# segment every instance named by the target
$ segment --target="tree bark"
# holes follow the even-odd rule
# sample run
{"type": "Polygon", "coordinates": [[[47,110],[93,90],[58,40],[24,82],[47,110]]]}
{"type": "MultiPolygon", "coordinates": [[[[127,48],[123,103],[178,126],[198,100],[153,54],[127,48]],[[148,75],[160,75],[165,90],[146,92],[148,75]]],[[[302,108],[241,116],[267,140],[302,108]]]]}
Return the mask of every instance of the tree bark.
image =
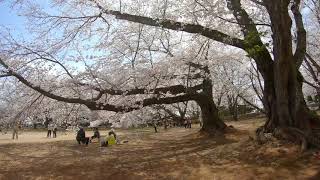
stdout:
{"type": "Polygon", "coordinates": [[[289,2],[288,0],[280,3],[268,3],[266,6],[271,20],[272,26],[272,30],[274,62],[274,78],[278,80],[275,81],[275,91],[277,99],[276,100],[277,105],[278,125],[281,127],[287,126],[291,126],[295,120],[296,98],[296,83],[297,79],[296,74],[297,68],[296,70],[295,63],[292,53],[292,41],[291,32],[290,32],[292,23],[288,13],[288,8],[289,2]]]}
{"type": "Polygon", "coordinates": [[[203,83],[203,92],[200,93],[196,99],[196,101],[200,107],[201,109],[202,123],[203,121],[202,127],[202,131],[204,131],[212,133],[219,132],[223,132],[226,127],[227,127],[225,123],[221,120],[218,114],[218,110],[213,100],[212,89],[212,83],[210,79],[205,79],[203,83]]]}
{"type": "Polygon", "coordinates": [[[203,122],[202,126],[202,130],[208,132],[217,132],[217,131],[221,132],[226,128],[226,124],[219,118],[218,114],[218,110],[211,98],[211,101],[207,95],[203,95],[198,98],[197,102],[199,105],[201,109],[202,121],[203,122]]]}

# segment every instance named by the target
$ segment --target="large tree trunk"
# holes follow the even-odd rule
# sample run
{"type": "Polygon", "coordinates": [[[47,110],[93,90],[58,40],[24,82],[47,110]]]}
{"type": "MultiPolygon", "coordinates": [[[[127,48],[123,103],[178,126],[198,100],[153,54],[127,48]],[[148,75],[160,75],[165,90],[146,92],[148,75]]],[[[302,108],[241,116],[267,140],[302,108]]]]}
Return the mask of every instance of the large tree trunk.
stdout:
{"type": "Polygon", "coordinates": [[[266,8],[269,14],[271,22],[273,43],[273,59],[262,41],[258,31],[252,20],[244,9],[242,8],[240,0],[227,0],[227,6],[233,13],[238,23],[242,24],[241,29],[245,37],[245,49],[251,57],[255,60],[258,70],[262,75],[264,80],[263,103],[268,119],[263,129],[264,132],[273,132],[277,129],[292,127],[304,132],[310,131],[310,123],[314,118],[307,107],[303,97],[302,88],[302,79],[298,70],[304,57],[306,48],[306,34],[303,23],[301,14],[299,8],[300,4],[300,0],[294,0],[290,6],[295,21],[297,36],[297,43],[295,52],[293,55],[291,30],[292,26],[292,21],[289,15],[289,6],[290,0],[263,0],[262,3],[266,8]]]}
{"type": "Polygon", "coordinates": [[[297,70],[293,56],[292,51],[291,26],[292,23],[288,13],[288,6],[289,0],[281,3],[273,3],[268,6],[270,16],[272,25],[273,37],[272,35],[273,41],[274,68],[275,88],[275,92],[277,99],[276,101],[277,105],[277,112],[279,125],[280,127],[291,126],[293,125],[296,119],[295,114],[297,106],[296,98],[297,80],[297,70]]]}
{"type": "Polygon", "coordinates": [[[266,75],[267,79],[266,77],[264,84],[263,99],[263,103],[266,114],[268,118],[265,124],[265,131],[272,131],[277,125],[278,120],[277,111],[276,97],[273,84],[274,84],[272,71],[266,75]]]}
{"type": "Polygon", "coordinates": [[[212,98],[209,97],[205,95],[201,95],[197,101],[201,109],[202,121],[203,122],[202,126],[202,130],[207,132],[211,132],[222,131],[226,128],[226,124],[219,118],[218,114],[218,110],[212,99],[212,98]]]}
{"type": "MultiPolygon", "coordinates": [[[[289,0],[280,0],[272,3],[266,3],[266,7],[271,19],[272,29],[274,63],[270,70],[273,69],[273,74],[266,71],[262,72],[264,76],[265,80],[264,103],[268,117],[268,120],[264,127],[264,131],[269,132],[273,132],[278,137],[296,141],[299,141],[304,144],[310,143],[315,145],[319,145],[317,142],[313,141],[312,128],[313,125],[317,124],[317,117],[314,117],[306,105],[303,94],[302,89],[303,78],[298,69],[300,66],[300,56],[305,53],[305,49],[301,46],[297,45],[296,52],[294,55],[292,52],[292,38],[291,31],[292,21],[288,12],[289,0]]],[[[302,26],[299,30],[304,30],[302,26]]],[[[296,23],[298,22],[296,18],[296,23]]]]}
{"type": "Polygon", "coordinates": [[[308,134],[311,133],[313,126],[315,127],[319,127],[320,123],[319,125],[318,117],[312,114],[309,108],[307,107],[302,90],[303,80],[303,78],[300,72],[298,70],[297,76],[296,93],[296,104],[295,121],[293,125],[293,126],[298,128],[304,131],[308,134]]]}
{"type": "Polygon", "coordinates": [[[203,83],[203,92],[199,94],[196,100],[201,109],[202,123],[203,121],[202,127],[202,131],[209,132],[209,133],[222,132],[227,127],[225,123],[220,119],[218,113],[218,109],[215,104],[213,100],[212,91],[212,83],[210,79],[205,79],[203,83]]]}
{"type": "MultiPolygon", "coordinates": [[[[267,4],[266,7],[269,13],[272,25],[273,51],[274,58],[273,69],[273,80],[269,78],[269,83],[274,85],[274,92],[272,92],[271,87],[268,87],[268,91],[265,92],[267,96],[267,101],[272,101],[272,105],[269,110],[272,116],[276,116],[278,118],[272,118],[271,120],[275,127],[282,127],[293,126],[297,125],[297,120],[296,116],[298,111],[302,110],[304,104],[300,102],[302,97],[303,100],[303,95],[298,86],[298,82],[297,75],[298,70],[292,52],[292,43],[291,28],[292,22],[290,17],[288,13],[288,8],[289,0],[281,0],[280,2],[267,4]],[[274,99],[275,100],[270,100],[270,98],[274,99]],[[272,111],[276,110],[276,112],[272,111]]],[[[267,74],[270,76],[272,74],[267,74]]]]}
{"type": "MultiPolygon", "coordinates": [[[[273,132],[275,128],[287,126],[292,126],[305,129],[309,126],[308,124],[313,122],[316,123],[317,117],[313,116],[306,104],[304,98],[302,90],[302,78],[300,72],[296,71],[299,76],[296,76],[296,80],[294,89],[296,93],[294,95],[292,92],[290,98],[288,95],[288,102],[292,99],[296,102],[295,107],[290,107],[288,103],[286,107],[291,109],[290,114],[290,118],[293,117],[291,122],[286,119],[281,122],[279,112],[282,109],[277,107],[279,106],[278,99],[275,90],[277,88],[283,91],[291,91],[291,88],[286,88],[275,86],[274,82],[278,80],[271,70],[270,72],[263,74],[265,75],[263,103],[268,119],[264,126],[265,132],[273,132]]],[[[290,73],[289,76],[293,76],[290,73]]]]}
{"type": "Polygon", "coordinates": [[[226,128],[226,124],[219,118],[218,114],[218,110],[213,101],[212,97],[202,94],[203,95],[199,95],[199,97],[197,100],[197,102],[201,109],[202,122],[203,122],[202,126],[202,130],[208,132],[213,132],[213,133],[218,131],[221,132],[226,128]]]}

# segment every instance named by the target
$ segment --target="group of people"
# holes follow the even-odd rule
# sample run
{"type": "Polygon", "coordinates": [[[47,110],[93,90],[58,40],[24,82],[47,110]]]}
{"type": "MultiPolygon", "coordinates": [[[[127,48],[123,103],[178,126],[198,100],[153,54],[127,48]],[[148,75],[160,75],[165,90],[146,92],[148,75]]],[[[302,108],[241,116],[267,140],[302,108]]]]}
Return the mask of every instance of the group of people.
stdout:
{"type": "Polygon", "coordinates": [[[112,128],[108,133],[108,136],[104,139],[103,137],[102,139],[99,131],[98,128],[94,128],[94,132],[93,136],[89,137],[86,137],[85,131],[83,127],[80,127],[80,128],[77,133],[76,138],[77,141],[79,145],[82,144],[88,145],[90,141],[90,143],[91,143],[93,139],[98,139],[99,143],[100,141],[100,146],[105,146],[112,145],[117,143],[117,137],[115,132],[112,128]]]}
{"type": "MultiPolygon", "coordinates": [[[[55,124],[49,124],[48,127],[47,136],[48,138],[51,137],[51,134],[53,138],[56,138],[57,136],[56,131],[57,133],[57,125],[55,124]]],[[[18,132],[21,127],[21,126],[20,122],[14,122],[12,125],[12,139],[15,140],[13,139],[18,139],[18,132]]]]}
{"type": "Polygon", "coordinates": [[[192,121],[190,119],[188,120],[184,120],[184,127],[187,128],[191,128],[192,121]]]}
{"type": "Polygon", "coordinates": [[[57,136],[57,129],[58,129],[56,124],[51,123],[49,124],[48,125],[47,138],[51,138],[51,134],[52,136],[52,138],[56,138],[57,136]]]}

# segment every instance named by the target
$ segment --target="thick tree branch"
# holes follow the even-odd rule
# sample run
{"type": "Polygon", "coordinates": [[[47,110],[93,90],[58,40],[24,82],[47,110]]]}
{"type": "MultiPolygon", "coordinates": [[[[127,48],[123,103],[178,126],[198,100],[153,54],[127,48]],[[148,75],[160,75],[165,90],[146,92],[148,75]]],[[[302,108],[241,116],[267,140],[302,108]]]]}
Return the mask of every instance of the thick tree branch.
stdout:
{"type": "MultiPolygon", "coordinates": [[[[240,24],[237,22],[235,22],[229,19],[221,17],[221,16],[213,14],[213,16],[218,18],[222,20],[233,24],[243,25],[245,24],[240,24]]],[[[252,25],[259,26],[266,26],[270,27],[272,25],[265,23],[255,23],[252,25]]],[[[196,4],[200,5],[203,8],[207,11],[209,12],[210,10],[204,6],[204,5],[197,0],[195,0],[196,4]]],[[[259,5],[262,5],[262,3],[259,3],[259,2],[255,0],[250,0],[259,5]]]]}
{"type": "Polygon", "coordinates": [[[210,74],[210,70],[209,70],[208,66],[205,66],[197,63],[191,62],[187,62],[186,64],[192,67],[203,71],[208,74],[210,74]]]}
{"type": "Polygon", "coordinates": [[[294,0],[294,4],[292,5],[291,9],[293,13],[296,24],[297,32],[297,45],[296,50],[294,54],[294,58],[296,62],[296,66],[299,67],[300,67],[302,63],[305,56],[306,50],[306,31],[304,27],[302,15],[299,8],[300,6],[300,0],[294,0]]]}
{"type": "Polygon", "coordinates": [[[196,91],[201,89],[202,87],[202,85],[197,85],[193,87],[189,87],[189,88],[182,85],[175,85],[173,86],[165,87],[161,87],[150,90],[144,89],[136,89],[124,91],[122,90],[105,90],[105,92],[111,95],[132,95],[141,94],[145,94],[149,91],[150,94],[164,94],[169,93],[173,95],[179,94],[182,93],[193,93],[196,91]]]}
{"type": "Polygon", "coordinates": [[[105,110],[117,112],[127,112],[132,111],[138,109],[142,107],[149,106],[155,104],[170,104],[174,103],[187,101],[196,99],[198,95],[197,95],[196,91],[203,88],[202,84],[192,87],[185,87],[181,85],[177,85],[173,86],[156,88],[152,90],[153,94],[168,93],[175,95],[185,93],[184,95],[180,95],[172,97],[167,97],[161,98],[157,97],[153,97],[145,99],[144,100],[135,102],[132,106],[128,107],[129,106],[118,106],[104,103],[96,102],[97,100],[101,98],[103,94],[120,95],[128,95],[145,94],[147,93],[146,89],[135,89],[126,91],[118,90],[108,90],[96,89],[99,93],[96,98],[89,99],[73,98],[69,98],[57,95],[50,92],[40,87],[33,84],[27,80],[22,76],[14,71],[0,58],[0,64],[8,70],[7,74],[15,77],[21,82],[27,86],[40,93],[45,96],[55,100],[64,102],[69,103],[83,104],[92,110],[105,110]]]}
{"type": "Polygon", "coordinates": [[[90,102],[96,100],[97,100],[102,97],[102,93],[98,93],[100,94],[96,97],[92,99],[71,98],[69,98],[57,95],[52,93],[48,90],[46,90],[40,87],[33,84],[27,80],[22,76],[14,71],[0,58],[0,64],[5,68],[8,70],[7,74],[13,76],[19,80],[21,82],[27,86],[40,93],[45,96],[55,100],[70,103],[75,103],[87,105],[89,101],[90,102]]]}
{"type": "Polygon", "coordinates": [[[89,106],[87,107],[93,110],[107,110],[117,112],[128,112],[139,109],[143,107],[144,107],[157,104],[171,104],[186,101],[194,100],[199,98],[199,95],[197,94],[186,94],[184,95],[180,95],[172,97],[167,97],[161,98],[155,97],[144,99],[145,100],[135,102],[134,105],[130,106],[131,107],[125,106],[114,106],[109,104],[99,103],[93,106],[89,106]]]}
{"type": "Polygon", "coordinates": [[[256,76],[259,86],[259,87],[262,93],[264,90],[264,89],[261,82],[260,74],[257,68],[256,69],[252,62],[251,61],[251,65],[254,71],[253,73],[249,68],[249,72],[252,74],[249,74],[249,79],[250,77],[251,84],[256,94],[261,102],[263,102],[263,99],[262,94],[260,94],[256,86],[255,85],[253,76],[256,76]]]}
{"type": "Polygon", "coordinates": [[[318,63],[311,57],[309,53],[304,54],[306,55],[306,56],[312,64],[317,70],[319,73],[320,71],[320,67],[318,63]]]}
{"type": "Polygon", "coordinates": [[[253,21],[249,16],[247,12],[242,8],[240,0],[226,0],[228,9],[232,12],[237,21],[246,40],[246,51],[249,52],[255,48],[253,47],[260,47],[260,52],[258,53],[251,54],[252,57],[255,61],[257,65],[258,70],[260,71],[263,76],[267,74],[271,72],[269,71],[273,69],[273,62],[269,52],[263,43],[260,37],[260,34],[253,22],[253,21]]]}
{"type": "Polygon", "coordinates": [[[100,4],[95,1],[91,0],[95,3],[102,13],[115,16],[117,19],[126,20],[132,22],[139,23],[151,26],[160,27],[164,28],[178,31],[182,31],[190,33],[202,35],[209,38],[222,43],[237,47],[242,49],[246,48],[245,47],[243,40],[233,37],[219,31],[212,29],[199,25],[192,24],[179,22],[171,20],[146,17],[142,16],[129,14],[125,13],[121,13],[120,11],[109,10],[104,8],[100,4]]]}
{"type": "MultiPolygon", "coordinates": [[[[263,102],[263,98],[259,92],[256,86],[255,87],[253,76],[250,76],[249,74],[250,82],[251,80],[251,85],[254,91],[258,97],[261,102],[263,102]]],[[[260,90],[263,91],[263,90],[264,89],[260,90]]]]}
{"type": "Polygon", "coordinates": [[[304,79],[303,82],[316,89],[319,89],[319,87],[318,87],[312,83],[304,79]]]}
{"type": "Polygon", "coordinates": [[[1,74],[0,77],[1,78],[5,77],[9,77],[13,75],[7,74],[1,74]]]}
{"type": "MultiPolygon", "coordinates": [[[[170,109],[166,108],[167,107],[163,105],[159,105],[158,107],[157,105],[157,108],[161,109],[171,117],[174,119],[180,119],[180,117],[174,112],[176,111],[171,111],[170,109]]],[[[173,107],[177,108],[179,113],[182,113],[181,109],[178,108],[174,106],[173,107]]]]}
{"type": "Polygon", "coordinates": [[[311,75],[314,81],[318,84],[319,84],[319,80],[315,72],[310,63],[307,59],[305,59],[305,63],[307,67],[307,69],[311,75]]]}
{"type": "Polygon", "coordinates": [[[247,99],[240,95],[238,95],[241,99],[251,106],[256,109],[260,112],[264,114],[266,114],[266,112],[262,109],[257,106],[249,101],[247,99]]]}
{"type": "Polygon", "coordinates": [[[255,3],[256,4],[261,5],[259,6],[264,6],[263,2],[262,2],[258,0],[249,0],[255,3]]]}
{"type": "MultiPolygon", "coordinates": [[[[245,37],[249,35],[249,33],[254,33],[259,34],[257,29],[253,21],[249,16],[246,11],[242,8],[240,0],[227,0],[227,5],[228,9],[232,11],[233,14],[241,28],[241,30],[243,33],[245,37]]],[[[258,40],[261,42],[260,37],[258,40]]]]}

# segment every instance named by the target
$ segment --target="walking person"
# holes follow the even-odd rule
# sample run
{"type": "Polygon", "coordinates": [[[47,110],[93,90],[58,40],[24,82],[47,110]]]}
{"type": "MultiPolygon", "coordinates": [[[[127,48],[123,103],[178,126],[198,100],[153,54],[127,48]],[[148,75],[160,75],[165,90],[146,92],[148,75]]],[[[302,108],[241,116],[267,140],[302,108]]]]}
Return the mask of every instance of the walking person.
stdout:
{"type": "Polygon", "coordinates": [[[184,120],[184,127],[187,128],[187,120],[184,120]]]}
{"type": "Polygon", "coordinates": [[[158,131],[157,130],[157,126],[156,122],[153,122],[153,126],[156,134],[158,131]]]}

